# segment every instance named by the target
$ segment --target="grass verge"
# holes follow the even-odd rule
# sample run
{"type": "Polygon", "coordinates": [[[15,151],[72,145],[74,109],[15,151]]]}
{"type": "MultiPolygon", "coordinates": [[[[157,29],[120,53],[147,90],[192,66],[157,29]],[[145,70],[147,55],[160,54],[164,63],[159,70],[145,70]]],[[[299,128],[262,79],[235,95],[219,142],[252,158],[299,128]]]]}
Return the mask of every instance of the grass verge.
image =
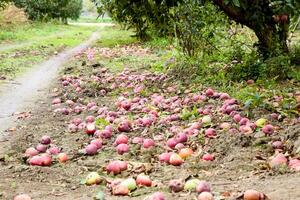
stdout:
{"type": "Polygon", "coordinates": [[[12,44],[3,46],[5,48],[1,50],[1,44],[0,47],[0,56],[1,60],[0,67],[0,76],[3,78],[12,78],[34,65],[67,48],[73,47],[79,44],[88,38],[92,33],[98,29],[97,27],[86,27],[65,25],[50,23],[43,24],[41,23],[35,23],[31,24],[28,24],[16,27],[11,27],[1,32],[2,38],[2,44],[8,42],[12,44]]]}

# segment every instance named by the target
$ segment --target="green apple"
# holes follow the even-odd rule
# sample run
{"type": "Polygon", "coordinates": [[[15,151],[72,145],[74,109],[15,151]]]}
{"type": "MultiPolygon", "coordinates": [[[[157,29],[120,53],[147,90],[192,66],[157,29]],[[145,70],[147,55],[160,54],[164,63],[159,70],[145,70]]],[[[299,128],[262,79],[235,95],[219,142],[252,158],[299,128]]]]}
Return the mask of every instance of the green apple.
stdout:
{"type": "Polygon", "coordinates": [[[185,191],[195,191],[198,184],[199,184],[200,180],[196,179],[193,179],[189,180],[185,183],[184,188],[185,191]]]}
{"type": "Polygon", "coordinates": [[[124,179],[126,180],[122,181],[120,185],[127,187],[129,191],[135,190],[137,188],[136,181],[132,178],[127,178],[129,179],[124,179]]]}
{"type": "Polygon", "coordinates": [[[258,119],[255,123],[257,127],[261,128],[266,124],[267,120],[268,119],[263,118],[259,118],[261,119],[258,119]]]}

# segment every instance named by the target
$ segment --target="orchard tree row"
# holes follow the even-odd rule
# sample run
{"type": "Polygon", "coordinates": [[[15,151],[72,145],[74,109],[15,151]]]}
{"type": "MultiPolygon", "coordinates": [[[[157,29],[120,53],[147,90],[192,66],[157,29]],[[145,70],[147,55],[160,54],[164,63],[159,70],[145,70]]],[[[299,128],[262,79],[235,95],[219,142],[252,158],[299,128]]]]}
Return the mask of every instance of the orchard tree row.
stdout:
{"type": "MultiPolygon", "coordinates": [[[[211,31],[224,27],[224,23],[234,21],[239,24],[246,26],[254,31],[258,39],[257,46],[258,51],[264,58],[288,52],[287,38],[292,24],[298,20],[300,8],[300,2],[296,0],[207,0],[114,0],[95,0],[100,13],[109,12],[113,19],[129,27],[135,28],[138,38],[147,39],[147,31],[153,30],[157,33],[162,34],[176,36],[180,39],[193,37],[193,34],[205,36],[205,43],[210,43],[211,36],[217,31],[211,31]],[[182,26],[187,26],[183,32],[182,26]],[[202,33],[198,32],[202,30],[202,33]],[[203,33],[204,29],[206,33],[203,33]]],[[[184,46],[189,46],[188,41],[182,39],[182,42],[187,42],[184,46]]]]}

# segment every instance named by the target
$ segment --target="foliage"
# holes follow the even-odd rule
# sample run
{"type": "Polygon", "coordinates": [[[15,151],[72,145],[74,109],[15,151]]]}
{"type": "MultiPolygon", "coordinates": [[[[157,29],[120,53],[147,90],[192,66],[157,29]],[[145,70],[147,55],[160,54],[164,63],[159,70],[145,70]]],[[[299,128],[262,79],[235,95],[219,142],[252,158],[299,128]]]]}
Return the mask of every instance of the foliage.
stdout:
{"type": "Polygon", "coordinates": [[[178,1],[153,0],[142,0],[138,1],[132,0],[94,0],[94,1],[98,7],[98,11],[100,15],[102,15],[107,12],[112,18],[112,19],[128,28],[132,28],[136,31],[136,36],[142,40],[144,40],[148,38],[147,32],[150,28],[159,35],[166,35],[171,27],[170,26],[170,9],[176,5],[178,1]]]}
{"type": "Polygon", "coordinates": [[[217,42],[217,36],[225,32],[223,30],[227,29],[226,17],[220,14],[213,5],[209,3],[202,5],[199,1],[191,0],[183,0],[174,10],[174,17],[172,17],[172,23],[175,28],[175,35],[180,47],[181,47],[183,53],[189,57],[195,56],[199,56],[200,53],[210,53],[217,48],[214,46],[217,42]]]}
{"type": "Polygon", "coordinates": [[[10,3],[10,0],[0,0],[0,10],[4,8],[6,7],[4,6],[6,6],[9,1],[10,3]]]}
{"type": "Polygon", "coordinates": [[[109,12],[113,19],[128,28],[133,28],[139,38],[143,40],[148,38],[148,33],[153,32],[165,37],[175,39],[180,49],[178,56],[179,60],[186,57],[184,63],[180,63],[181,74],[198,70],[197,74],[202,76],[206,73],[214,75],[219,74],[221,78],[226,77],[235,80],[241,80],[267,78],[271,78],[279,80],[291,77],[296,77],[290,75],[294,68],[293,63],[297,63],[297,57],[289,47],[287,43],[289,32],[294,30],[299,22],[300,6],[300,2],[296,0],[256,0],[252,1],[244,0],[183,0],[178,1],[152,0],[142,0],[138,1],[130,0],[95,0],[99,13],[109,12]],[[249,42],[245,42],[247,39],[240,40],[238,36],[251,31],[243,31],[240,25],[245,26],[252,30],[257,39],[253,39],[249,42]],[[222,64],[223,61],[227,66],[219,73],[219,67],[214,67],[214,63],[222,64]],[[234,23],[237,27],[232,35],[232,30],[227,28],[234,23]],[[204,62],[199,60],[208,59],[204,62]],[[182,57],[182,52],[185,57],[182,57]]]}
{"type": "Polygon", "coordinates": [[[288,37],[289,28],[291,19],[299,15],[299,11],[300,5],[299,1],[295,0],[262,0],[258,1],[238,0],[213,0],[214,4],[218,6],[222,11],[232,19],[238,23],[245,25],[254,31],[258,37],[258,41],[257,46],[260,54],[265,58],[279,55],[288,52],[288,47],[286,42],[288,37]]]}
{"type": "Polygon", "coordinates": [[[23,8],[24,8],[29,17],[29,19],[34,20],[43,20],[47,21],[51,19],[60,19],[64,22],[67,22],[68,17],[69,18],[74,19],[78,19],[80,15],[82,7],[82,0],[29,0],[13,0],[16,6],[23,8]]]}
{"type": "MultiPolygon", "coordinates": [[[[175,15],[176,19],[180,18],[180,25],[187,26],[183,23],[187,22],[190,31],[193,28],[192,23],[198,27],[200,23],[208,25],[209,21],[203,15],[203,11],[198,10],[199,14],[198,18],[191,19],[195,16],[197,9],[203,5],[207,10],[211,10],[211,4],[205,4],[205,2],[210,2],[221,10],[231,19],[243,25],[247,26],[255,32],[258,38],[257,46],[259,51],[264,58],[275,56],[288,51],[287,43],[286,42],[289,30],[290,20],[299,16],[300,4],[297,0],[284,0],[280,1],[276,0],[251,1],[245,0],[203,0],[191,1],[183,0],[179,1],[145,0],[138,1],[116,0],[98,0],[99,12],[103,13],[107,10],[116,21],[136,29],[137,34],[140,38],[144,39],[146,35],[147,29],[151,28],[158,32],[162,32],[166,34],[172,33],[173,25],[170,21],[172,21],[172,14],[173,8],[183,11],[181,16],[175,15]],[[191,13],[191,15],[186,14],[191,13]]],[[[215,16],[215,11],[213,11],[211,16],[215,16]]]]}

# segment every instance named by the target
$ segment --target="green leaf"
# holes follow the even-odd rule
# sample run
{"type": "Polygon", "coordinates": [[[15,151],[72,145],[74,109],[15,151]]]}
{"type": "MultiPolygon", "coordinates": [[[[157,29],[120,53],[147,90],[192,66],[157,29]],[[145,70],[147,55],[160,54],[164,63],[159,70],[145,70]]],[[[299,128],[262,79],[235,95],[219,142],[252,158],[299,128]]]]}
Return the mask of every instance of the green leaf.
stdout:
{"type": "Polygon", "coordinates": [[[240,7],[240,1],[238,0],[233,0],[233,4],[238,7],[240,7]]]}
{"type": "Polygon", "coordinates": [[[227,5],[229,4],[230,0],[224,0],[224,4],[227,5]]]}
{"type": "Polygon", "coordinates": [[[108,122],[108,121],[103,118],[99,118],[95,120],[95,125],[98,127],[103,128],[111,123],[108,122]]]}
{"type": "Polygon", "coordinates": [[[249,99],[245,102],[245,106],[243,107],[248,108],[249,108],[252,103],[253,103],[253,99],[249,99]]]}

